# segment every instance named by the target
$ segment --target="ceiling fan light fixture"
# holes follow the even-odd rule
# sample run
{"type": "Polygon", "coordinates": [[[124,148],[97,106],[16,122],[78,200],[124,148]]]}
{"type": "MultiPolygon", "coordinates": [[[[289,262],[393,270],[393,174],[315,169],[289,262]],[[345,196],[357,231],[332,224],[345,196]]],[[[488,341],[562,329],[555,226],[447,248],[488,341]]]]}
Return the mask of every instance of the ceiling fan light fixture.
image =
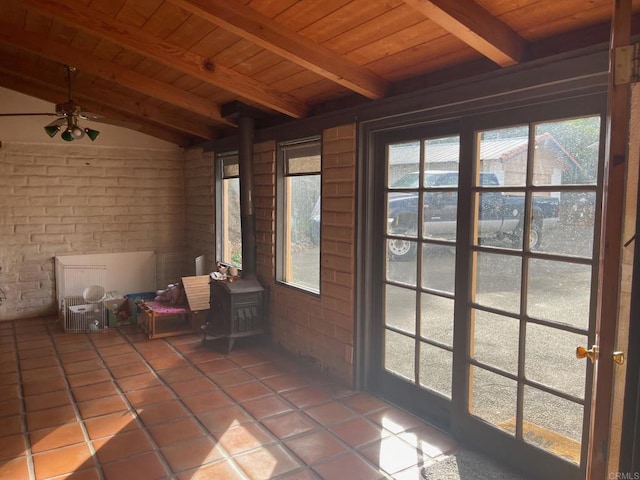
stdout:
{"type": "Polygon", "coordinates": [[[98,136],[99,136],[100,132],[96,130],[89,128],[85,128],[84,131],[90,139],[91,141],[95,141],[98,136]]]}
{"type": "Polygon", "coordinates": [[[67,128],[61,135],[61,138],[65,141],[70,142],[74,140],[74,137],[72,133],[71,129],[67,128]]]}
{"type": "Polygon", "coordinates": [[[44,128],[49,137],[53,138],[61,129],[60,125],[48,125],[44,127],[44,128]]]}

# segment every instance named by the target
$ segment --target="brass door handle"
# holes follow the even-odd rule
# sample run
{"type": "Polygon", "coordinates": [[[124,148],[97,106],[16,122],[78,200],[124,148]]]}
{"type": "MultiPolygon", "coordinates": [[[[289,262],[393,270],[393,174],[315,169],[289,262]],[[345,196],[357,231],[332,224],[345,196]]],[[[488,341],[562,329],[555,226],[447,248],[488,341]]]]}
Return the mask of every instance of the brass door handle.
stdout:
{"type": "Polygon", "coordinates": [[[593,364],[597,358],[598,348],[596,344],[589,349],[579,346],[576,349],[576,358],[580,359],[585,358],[589,358],[593,364]]]}
{"type": "Polygon", "coordinates": [[[621,351],[616,351],[614,352],[613,353],[613,360],[616,364],[621,365],[624,363],[625,357],[623,352],[621,351]]]}

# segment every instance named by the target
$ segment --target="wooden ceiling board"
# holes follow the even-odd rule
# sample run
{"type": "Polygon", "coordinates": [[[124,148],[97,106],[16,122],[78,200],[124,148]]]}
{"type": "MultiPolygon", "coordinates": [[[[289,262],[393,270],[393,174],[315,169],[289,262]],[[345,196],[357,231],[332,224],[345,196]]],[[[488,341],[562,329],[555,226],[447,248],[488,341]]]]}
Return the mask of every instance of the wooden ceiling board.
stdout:
{"type": "Polygon", "coordinates": [[[165,40],[186,49],[190,49],[201,41],[210,33],[214,30],[214,26],[212,24],[201,18],[192,15],[169,35],[165,39],[165,40]]]}
{"type": "Polygon", "coordinates": [[[96,11],[109,17],[115,17],[119,13],[126,1],[127,0],[91,0],[89,6],[91,8],[96,11]]]}
{"type": "Polygon", "coordinates": [[[246,42],[238,42],[237,48],[242,48],[242,51],[235,55],[230,55],[230,52],[238,52],[234,49],[215,57],[215,61],[220,61],[221,64],[229,65],[229,67],[240,73],[256,78],[256,76],[267,69],[272,68],[282,63],[290,63],[282,59],[282,57],[271,52],[260,48],[246,42]]]}
{"type": "Polygon", "coordinates": [[[26,10],[17,2],[8,2],[0,2],[0,17],[5,22],[14,24],[21,27],[25,25],[27,14],[26,10]]]}
{"type": "Polygon", "coordinates": [[[337,53],[343,55],[368,45],[375,41],[402,31],[417,24],[426,23],[430,23],[423,17],[405,5],[403,5],[389,11],[362,24],[356,30],[350,30],[334,37],[322,45],[337,53]]]}
{"type": "MultiPolygon", "coordinates": [[[[24,27],[25,31],[29,32],[33,32],[37,33],[41,35],[47,35],[50,31],[52,27],[53,21],[51,18],[41,14],[37,12],[29,11],[26,15],[24,21],[24,27]]],[[[0,14],[0,18],[4,21],[10,22],[10,19],[6,18],[4,14],[0,14]]]]}
{"type": "Polygon", "coordinates": [[[322,2],[308,1],[303,0],[296,3],[275,17],[274,20],[285,28],[292,31],[297,32],[319,21],[348,4],[351,0],[323,0],[322,2]]]}
{"type": "Polygon", "coordinates": [[[251,1],[242,0],[242,3],[259,12],[271,18],[274,18],[291,7],[296,4],[299,0],[249,0],[251,1]]]}
{"type": "Polygon", "coordinates": [[[60,22],[54,21],[51,26],[49,33],[49,37],[53,39],[58,43],[70,45],[74,39],[77,33],[77,29],[60,22]]]}
{"type": "Polygon", "coordinates": [[[168,2],[163,2],[153,13],[148,19],[141,29],[147,33],[164,39],[170,35],[184,22],[190,17],[190,14],[168,2]]]}
{"type": "MultiPolygon", "coordinates": [[[[383,37],[376,41],[344,54],[345,57],[356,63],[364,65],[370,65],[378,59],[393,56],[402,56],[407,50],[436,41],[443,37],[451,37],[455,38],[454,45],[462,45],[463,42],[449,34],[438,26],[434,26],[431,22],[421,22],[396,33],[383,37]]],[[[399,58],[400,62],[407,62],[403,58],[399,58]]]]}
{"type": "Polygon", "coordinates": [[[97,46],[100,41],[97,37],[88,34],[82,31],[77,31],[70,45],[80,51],[85,51],[89,54],[91,54],[97,46]]]}
{"type": "MultiPolygon", "coordinates": [[[[204,37],[198,42],[192,46],[191,51],[202,56],[214,57],[232,47],[240,40],[237,36],[233,35],[221,28],[215,27],[204,37]]],[[[255,49],[261,48],[254,45],[250,45],[255,49]]]]}
{"type": "Polygon", "coordinates": [[[401,4],[401,2],[395,1],[380,1],[358,0],[350,2],[343,7],[337,10],[297,32],[320,44],[324,44],[329,40],[334,38],[342,34],[356,30],[361,26],[385,13],[401,4]],[[348,28],[343,27],[348,21],[348,28]]]}
{"type": "Polygon", "coordinates": [[[163,0],[127,0],[118,13],[115,18],[134,26],[142,28],[148,20],[160,6],[163,2],[163,0]]]}
{"type": "Polygon", "coordinates": [[[166,71],[176,71],[152,59],[145,57],[140,56],[142,59],[134,69],[135,72],[146,76],[154,79],[159,76],[166,71]]]}

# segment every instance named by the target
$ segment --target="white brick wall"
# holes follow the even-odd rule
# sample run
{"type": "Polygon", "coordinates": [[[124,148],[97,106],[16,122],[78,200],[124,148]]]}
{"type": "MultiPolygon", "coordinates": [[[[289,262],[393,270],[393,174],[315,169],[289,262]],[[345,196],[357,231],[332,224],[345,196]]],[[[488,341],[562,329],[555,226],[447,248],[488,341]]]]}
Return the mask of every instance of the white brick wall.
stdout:
{"type": "Polygon", "coordinates": [[[31,317],[56,312],[53,256],[60,254],[104,253],[143,250],[154,250],[159,253],[185,250],[185,209],[183,152],[179,150],[143,148],[32,144],[7,142],[0,149],[0,287],[6,295],[0,306],[0,321],[31,317]]]}

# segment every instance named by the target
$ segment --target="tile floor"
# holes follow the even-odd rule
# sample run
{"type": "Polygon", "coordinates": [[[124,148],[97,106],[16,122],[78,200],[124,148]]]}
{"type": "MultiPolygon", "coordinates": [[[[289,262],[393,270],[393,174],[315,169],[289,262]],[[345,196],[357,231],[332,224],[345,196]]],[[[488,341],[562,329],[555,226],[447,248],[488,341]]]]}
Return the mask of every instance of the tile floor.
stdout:
{"type": "Polygon", "coordinates": [[[444,459],[459,448],[451,438],[403,411],[370,395],[349,390],[280,350],[246,340],[237,342],[230,356],[222,354],[219,344],[203,343],[198,334],[149,340],[132,326],[94,334],[63,334],[53,318],[0,323],[0,479],[112,479],[116,480],[179,479],[283,479],[419,479],[421,466],[444,459]]]}

